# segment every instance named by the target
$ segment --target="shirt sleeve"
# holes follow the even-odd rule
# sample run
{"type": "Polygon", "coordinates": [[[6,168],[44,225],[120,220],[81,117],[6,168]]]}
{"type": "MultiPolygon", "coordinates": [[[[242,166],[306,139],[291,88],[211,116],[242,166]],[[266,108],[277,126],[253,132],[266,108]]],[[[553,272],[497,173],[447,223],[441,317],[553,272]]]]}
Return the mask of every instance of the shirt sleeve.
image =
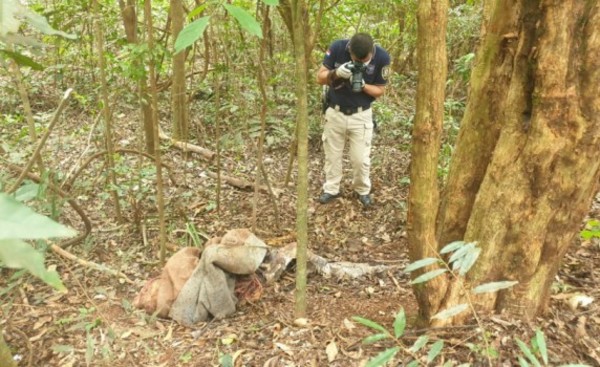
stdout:
{"type": "Polygon", "coordinates": [[[378,63],[375,75],[374,84],[377,85],[386,85],[388,81],[389,70],[389,66],[391,62],[390,56],[387,52],[382,49],[377,50],[381,58],[378,63]]]}
{"type": "Polygon", "coordinates": [[[340,49],[340,41],[334,41],[329,47],[324,56],[323,63],[323,64],[326,68],[330,70],[335,69],[336,65],[335,67],[336,62],[339,57],[340,49]]]}

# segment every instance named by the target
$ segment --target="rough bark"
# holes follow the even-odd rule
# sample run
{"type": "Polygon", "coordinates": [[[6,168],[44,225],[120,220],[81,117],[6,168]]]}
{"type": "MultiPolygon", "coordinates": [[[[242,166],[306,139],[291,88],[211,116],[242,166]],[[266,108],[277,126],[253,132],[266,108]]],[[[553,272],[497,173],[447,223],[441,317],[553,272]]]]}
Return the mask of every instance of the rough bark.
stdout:
{"type": "MultiPolygon", "coordinates": [[[[498,46],[512,38],[512,47],[503,46],[502,52],[490,53],[496,60],[488,65],[501,65],[500,70],[512,71],[496,83],[496,98],[473,95],[468,108],[472,115],[466,116],[462,141],[463,159],[467,164],[461,171],[481,170],[482,181],[462,179],[463,185],[452,185],[446,195],[465,200],[461,210],[454,210],[460,203],[448,204],[444,210],[453,210],[465,221],[464,234],[446,219],[441,238],[478,241],[482,252],[474,268],[468,273],[467,287],[491,281],[514,280],[519,282],[514,288],[475,298],[479,311],[507,311],[516,316],[530,318],[544,311],[549,297],[549,290],[562,258],[571,244],[597,190],[600,177],[600,62],[597,56],[600,52],[600,6],[597,2],[565,1],[517,1],[509,13],[498,4],[493,11],[491,23],[501,15],[517,21],[515,30],[507,34],[490,25],[485,44],[495,39],[498,46]],[[466,139],[485,126],[498,131],[497,141],[486,133],[480,132],[482,139],[487,137],[494,147],[492,155],[481,158],[475,155],[482,142],[466,139]],[[474,124],[475,111],[482,111],[480,124],[474,124]],[[470,152],[476,159],[464,159],[465,152],[470,152]],[[477,158],[490,164],[474,164],[477,158]],[[495,123],[485,124],[485,116],[495,123]],[[494,108],[498,119],[491,119],[494,108]]],[[[440,292],[447,294],[442,308],[465,302],[464,296],[452,286],[440,292]]],[[[480,76],[474,73],[474,84],[481,84],[480,76]]],[[[482,76],[496,74],[485,70],[479,69],[482,76]]],[[[448,219],[451,213],[441,213],[448,219]]],[[[485,95],[492,92],[484,89],[485,95]]]]}
{"type": "MultiPolygon", "coordinates": [[[[446,68],[438,66],[446,64],[446,32],[448,1],[444,0],[419,1],[418,12],[418,70],[419,80],[417,88],[416,115],[412,136],[411,163],[411,178],[407,224],[410,257],[412,261],[428,257],[436,257],[437,243],[435,234],[436,210],[439,204],[437,177],[437,168],[444,111],[446,68]]],[[[440,293],[431,290],[444,288],[445,278],[438,277],[426,283],[417,284],[414,288],[422,318],[427,321],[430,317],[428,311],[436,308],[440,301],[440,293]]],[[[430,267],[424,271],[434,270],[430,267]]]]}

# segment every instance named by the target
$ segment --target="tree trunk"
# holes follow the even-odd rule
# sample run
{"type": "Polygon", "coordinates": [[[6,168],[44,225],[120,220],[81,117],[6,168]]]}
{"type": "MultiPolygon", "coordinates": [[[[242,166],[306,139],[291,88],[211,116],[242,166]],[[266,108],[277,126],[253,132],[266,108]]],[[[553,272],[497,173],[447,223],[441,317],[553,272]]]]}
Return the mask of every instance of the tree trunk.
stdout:
{"type": "MultiPolygon", "coordinates": [[[[147,77],[144,73],[138,82],[138,99],[140,102],[140,116],[143,126],[146,145],[146,152],[150,154],[154,154],[154,132],[153,127],[151,106],[148,102],[150,98],[148,92],[147,81],[147,77]]],[[[135,0],[127,0],[127,4],[123,0],[119,0],[120,7],[127,40],[130,44],[135,44],[138,42],[137,31],[137,18],[135,6],[135,0]]],[[[134,67],[142,67],[141,63],[136,60],[133,61],[134,67]]]]}
{"type": "MultiPolygon", "coordinates": [[[[173,125],[173,137],[179,140],[187,141],[188,133],[188,124],[186,104],[185,62],[186,56],[186,52],[180,52],[173,56],[173,82],[171,92],[172,113],[173,125]]],[[[171,26],[174,43],[179,33],[183,28],[184,18],[183,8],[181,0],[171,0],[171,17],[172,19],[171,26]]]]}
{"type": "MultiPolygon", "coordinates": [[[[507,2],[498,0],[489,8],[491,12],[482,46],[478,53],[477,66],[473,71],[471,93],[452,164],[445,197],[440,210],[438,233],[441,246],[453,240],[477,241],[482,251],[473,269],[467,275],[466,288],[493,281],[514,280],[519,282],[514,288],[472,298],[480,311],[507,311],[516,316],[531,318],[544,310],[549,298],[549,290],[562,258],[573,240],[598,188],[600,176],[600,60],[600,6],[597,2],[565,1],[523,1],[507,2]]],[[[444,299],[438,310],[465,302],[468,293],[458,292],[459,284],[453,281],[450,287],[436,290],[444,299]]],[[[448,322],[462,322],[464,315],[448,322]]],[[[433,307],[428,314],[438,311],[433,307]]]]}
{"type": "Polygon", "coordinates": [[[296,211],[297,215],[296,223],[297,239],[297,264],[295,304],[295,311],[296,317],[304,317],[306,313],[307,254],[308,240],[308,120],[307,63],[305,55],[305,47],[304,36],[306,31],[304,22],[303,11],[306,7],[304,0],[292,0],[292,14],[294,37],[294,52],[296,64],[297,129],[298,135],[298,146],[297,150],[298,160],[297,205],[296,211]]]}
{"type": "MultiPolygon", "coordinates": [[[[439,204],[437,169],[444,111],[446,69],[438,65],[446,65],[446,32],[448,0],[435,0],[433,1],[420,1],[418,7],[418,80],[416,103],[416,116],[412,136],[410,189],[407,228],[409,244],[409,254],[412,261],[436,256],[437,244],[435,233],[436,210],[439,204]]],[[[441,294],[432,290],[445,288],[446,278],[438,277],[426,283],[417,284],[414,289],[421,312],[426,312],[439,304],[441,294]]],[[[423,320],[428,320],[431,315],[426,313],[421,315],[423,320]]],[[[423,271],[432,271],[434,267],[428,267],[423,271]]]]}

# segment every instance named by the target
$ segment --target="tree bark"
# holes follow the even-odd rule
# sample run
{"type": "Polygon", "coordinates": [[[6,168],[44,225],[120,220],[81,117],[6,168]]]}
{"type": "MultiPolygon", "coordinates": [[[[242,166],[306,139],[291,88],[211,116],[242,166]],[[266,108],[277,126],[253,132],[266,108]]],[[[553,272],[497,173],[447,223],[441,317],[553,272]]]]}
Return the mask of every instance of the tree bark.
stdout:
{"type": "MultiPolygon", "coordinates": [[[[185,66],[186,52],[180,52],[177,54],[173,55],[172,65],[173,69],[173,81],[171,89],[172,118],[173,120],[173,137],[180,140],[187,141],[188,131],[188,124],[186,102],[186,91],[185,66]]],[[[181,0],[171,0],[171,27],[174,43],[183,27],[184,19],[183,7],[181,0]]]]}
{"type": "MultiPolygon", "coordinates": [[[[565,1],[517,1],[510,3],[499,0],[491,7],[490,21],[472,78],[473,86],[451,170],[445,200],[441,208],[439,226],[440,244],[459,239],[478,242],[482,252],[473,269],[467,274],[466,283],[467,288],[491,281],[514,280],[519,282],[516,287],[472,298],[479,311],[509,311],[512,315],[528,319],[544,311],[549,298],[549,290],[562,258],[571,244],[597,191],[600,177],[600,60],[600,6],[597,2],[565,1]]],[[[465,302],[468,293],[456,291],[459,286],[455,281],[446,289],[437,289],[444,297],[440,310],[465,302]]],[[[455,323],[463,321],[463,316],[448,321],[455,323]]]]}
{"type": "Polygon", "coordinates": [[[308,242],[308,123],[307,60],[305,56],[305,39],[306,29],[303,12],[306,7],[304,0],[292,0],[292,14],[294,38],[294,52],[296,63],[296,76],[297,118],[298,146],[297,150],[298,160],[298,170],[296,220],[297,242],[297,271],[296,278],[295,311],[296,317],[305,317],[306,313],[307,254],[308,242]]]}
{"type": "MultiPolygon", "coordinates": [[[[411,165],[410,177],[411,177],[407,225],[409,245],[409,255],[412,261],[428,257],[436,257],[437,243],[435,234],[436,210],[439,204],[439,193],[437,181],[437,169],[444,112],[446,69],[438,65],[446,65],[446,32],[448,0],[419,1],[418,10],[418,71],[419,79],[417,87],[416,108],[416,116],[412,134],[411,165]]],[[[431,316],[428,311],[437,308],[441,300],[439,292],[431,291],[437,289],[443,289],[447,283],[445,277],[437,277],[428,282],[415,285],[414,289],[422,319],[427,321],[431,316]]],[[[435,270],[432,266],[424,269],[424,271],[435,270]]],[[[413,276],[420,275],[414,272],[413,276]]]]}

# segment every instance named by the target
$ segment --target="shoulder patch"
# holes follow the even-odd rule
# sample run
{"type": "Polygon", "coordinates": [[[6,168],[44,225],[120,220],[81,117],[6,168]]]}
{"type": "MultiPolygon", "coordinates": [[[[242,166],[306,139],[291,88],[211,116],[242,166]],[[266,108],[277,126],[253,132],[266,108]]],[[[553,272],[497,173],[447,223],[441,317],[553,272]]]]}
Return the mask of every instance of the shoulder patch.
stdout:
{"type": "Polygon", "coordinates": [[[389,77],[390,73],[389,65],[387,65],[382,68],[382,78],[387,81],[389,77]]]}

